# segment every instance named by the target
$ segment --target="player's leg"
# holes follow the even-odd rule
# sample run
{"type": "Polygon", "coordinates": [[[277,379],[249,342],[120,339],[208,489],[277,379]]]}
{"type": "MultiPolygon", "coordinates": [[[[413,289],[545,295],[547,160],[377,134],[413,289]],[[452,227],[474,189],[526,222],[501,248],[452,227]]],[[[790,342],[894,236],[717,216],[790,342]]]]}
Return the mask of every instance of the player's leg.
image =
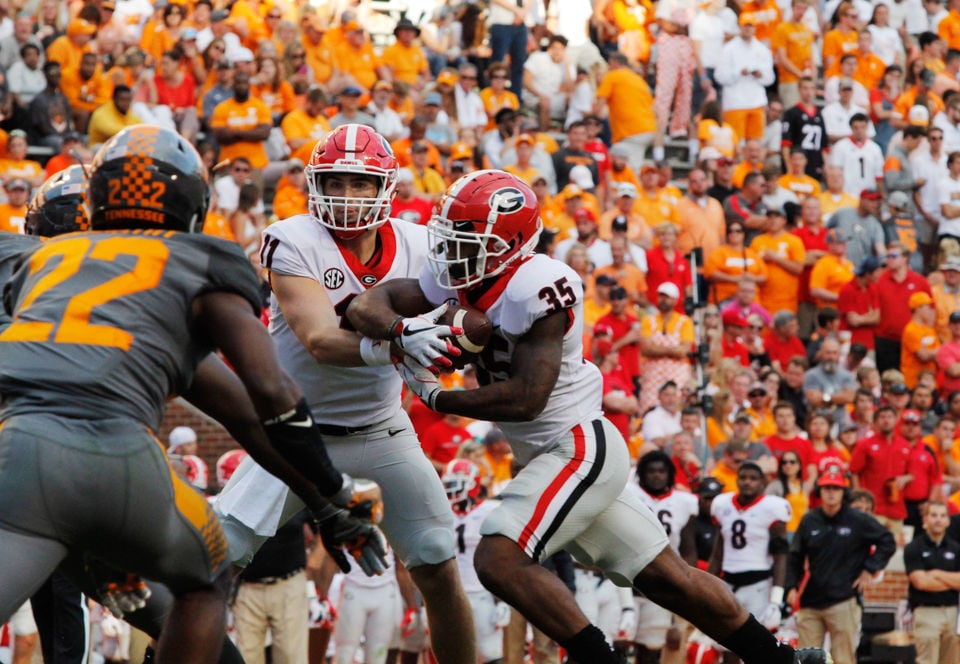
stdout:
{"type": "Polygon", "coordinates": [[[398,591],[395,583],[387,585],[365,589],[370,608],[364,635],[364,664],[382,664],[386,662],[387,654],[394,639],[401,616],[398,591]]]}
{"type": "Polygon", "coordinates": [[[36,623],[33,618],[30,602],[28,601],[15,612],[10,621],[14,639],[14,653],[12,664],[27,664],[31,662],[38,639],[38,632],[36,623]]]}
{"type": "Polygon", "coordinates": [[[263,584],[238,581],[239,585],[232,607],[236,636],[236,642],[237,648],[246,664],[263,664],[265,660],[265,648],[267,632],[270,625],[270,618],[266,604],[265,597],[269,588],[263,584]]]}
{"type": "Polygon", "coordinates": [[[616,655],[600,629],[590,623],[571,593],[559,578],[535,562],[569,544],[593,523],[620,493],[626,481],[629,464],[626,446],[614,427],[601,418],[573,428],[550,453],[541,454],[530,461],[499,495],[503,503],[488,516],[481,529],[482,539],[476,551],[474,562],[481,581],[487,589],[519,611],[531,622],[566,649],[577,662],[618,662],[616,655]]]}
{"type": "Polygon", "coordinates": [[[385,517],[380,525],[400,560],[405,564],[426,605],[432,647],[440,664],[476,664],[476,645],[471,610],[463,589],[455,557],[455,543],[452,512],[436,471],[424,455],[407,416],[401,412],[365,435],[327,441],[328,451],[334,464],[346,472],[375,481],[382,490],[385,517]]]}
{"type": "Polygon", "coordinates": [[[156,658],[157,664],[177,663],[204,663],[217,661],[220,653],[226,628],[226,599],[231,577],[229,570],[224,570],[212,587],[183,592],[176,596],[158,643],[156,658]]]}
{"type": "Polygon", "coordinates": [[[306,573],[302,571],[297,574],[276,584],[271,603],[273,645],[272,646],[273,661],[282,662],[291,662],[306,661],[308,654],[308,634],[307,617],[309,613],[309,603],[306,592],[306,573]]]}
{"type": "Polygon", "coordinates": [[[51,575],[31,598],[32,611],[37,625],[44,661],[59,664],[82,664],[87,661],[89,640],[89,614],[87,610],[85,598],[77,587],[63,572],[58,571],[51,575]]]}
{"type": "Polygon", "coordinates": [[[496,626],[496,603],[494,598],[488,591],[480,590],[467,593],[472,608],[477,637],[479,661],[484,664],[489,664],[502,661],[503,653],[503,631],[496,626]]]}
{"type": "Polygon", "coordinates": [[[0,525],[0,559],[3,563],[0,567],[0,587],[4,588],[0,596],[0,624],[5,623],[51,574],[60,562],[67,554],[67,549],[63,544],[54,540],[34,536],[6,529],[0,525]]]}
{"type": "Polygon", "coordinates": [[[335,633],[336,646],[333,664],[352,664],[356,653],[360,646],[367,619],[367,607],[362,593],[362,589],[345,580],[341,589],[338,607],[338,616],[335,633]]]}

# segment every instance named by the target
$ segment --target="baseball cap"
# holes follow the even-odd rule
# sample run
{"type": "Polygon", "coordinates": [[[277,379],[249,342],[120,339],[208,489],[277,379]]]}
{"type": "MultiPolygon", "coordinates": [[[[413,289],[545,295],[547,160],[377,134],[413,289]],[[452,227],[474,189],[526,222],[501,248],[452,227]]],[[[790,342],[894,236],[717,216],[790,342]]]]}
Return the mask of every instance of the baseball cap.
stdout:
{"type": "Polygon", "coordinates": [[[907,118],[910,125],[922,126],[926,126],[929,124],[930,116],[929,110],[923,105],[914,105],[909,109],[907,118]]]}
{"type": "Polygon", "coordinates": [[[766,216],[786,216],[785,212],[782,207],[778,206],[770,206],[766,211],[766,216]]]}
{"type": "Polygon", "coordinates": [[[733,327],[747,327],[748,322],[741,313],[734,309],[728,309],[722,313],[722,317],[721,319],[724,326],[733,327]]]}
{"type": "Polygon", "coordinates": [[[414,173],[408,168],[400,168],[398,171],[398,182],[406,182],[411,183],[415,181],[414,173]]]}
{"type": "Polygon", "coordinates": [[[622,182],[617,185],[616,193],[617,197],[625,197],[636,198],[638,194],[636,186],[630,182],[622,182]]]}
{"type": "Polygon", "coordinates": [[[28,181],[23,178],[16,177],[10,179],[5,185],[5,189],[9,191],[15,189],[30,190],[30,185],[28,181]]]}
{"type": "Polygon", "coordinates": [[[658,286],[657,291],[658,294],[663,294],[675,299],[679,299],[680,295],[680,291],[676,284],[669,282],[663,282],[658,286]]]}
{"type": "Polygon", "coordinates": [[[460,141],[455,143],[451,146],[450,160],[465,160],[473,158],[473,150],[464,142],[460,141]]]}
{"type": "Polygon", "coordinates": [[[220,8],[215,10],[211,12],[210,17],[211,22],[217,22],[225,20],[229,17],[230,13],[227,9],[220,8]]]}
{"type": "Polygon", "coordinates": [[[723,154],[716,148],[708,145],[701,149],[698,155],[698,161],[717,160],[723,158],[723,154]]]}
{"type": "Polygon", "coordinates": [[[733,420],[734,423],[739,422],[744,422],[752,424],[753,422],[748,412],[741,409],[735,416],[733,420]]]}
{"type": "Polygon", "coordinates": [[[182,40],[197,40],[197,30],[193,28],[187,28],[183,30],[181,37],[182,40]]]}
{"type": "Polygon", "coordinates": [[[752,396],[759,393],[759,394],[766,395],[767,393],[767,389],[764,383],[757,381],[752,384],[748,392],[748,396],[752,396]]]}
{"type": "Polygon", "coordinates": [[[829,242],[839,243],[844,242],[844,244],[847,240],[845,233],[839,228],[835,228],[830,230],[829,230],[826,236],[826,241],[829,242]]]}
{"type": "Polygon", "coordinates": [[[62,136],[62,141],[65,142],[71,141],[78,142],[83,142],[82,136],[78,132],[74,131],[66,131],[62,136]]]}
{"type": "Polygon", "coordinates": [[[97,26],[93,23],[84,19],[78,18],[74,18],[69,23],[67,29],[67,36],[86,35],[94,35],[97,31],[97,26]]]}
{"type": "Polygon", "coordinates": [[[891,394],[898,395],[909,394],[910,390],[904,383],[895,383],[889,387],[889,391],[891,394]]]}
{"type": "Polygon", "coordinates": [[[626,216],[622,215],[618,215],[612,220],[611,225],[611,232],[626,232],[628,229],[628,221],[626,216]]]}
{"type": "Polygon", "coordinates": [[[740,15],[739,20],[739,25],[757,25],[757,19],[753,12],[745,12],[740,15]]]}
{"type": "Polygon", "coordinates": [[[890,207],[901,209],[906,209],[909,205],[909,200],[905,192],[901,191],[893,191],[887,198],[887,202],[890,207]]]}
{"type": "Polygon", "coordinates": [[[603,274],[596,277],[595,282],[596,285],[605,286],[613,286],[617,284],[616,280],[607,274],[603,274]]]}
{"type": "Polygon", "coordinates": [[[250,49],[243,47],[239,48],[232,59],[235,62],[247,63],[251,63],[255,61],[254,53],[250,49]]]}
{"type": "Polygon", "coordinates": [[[922,306],[935,304],[930,295],[925,292],[918,292],[911,295],[908,301],[908,305],[911,311],[912,311],[922,306]]]}
{"type": "Polygon", "coordinates": [[[343,24],[342,30],[344,33],[351,32],[361,31],[364,29],[356,19],[352,19],[343,24]]]}
{"type": "Polygon", "coordinates": [[[424,105],[427,106],[431,105],[438,106],[442,106],[442,96],[437,92],[431,92],[426,95],[424,99],[424,105]]]}
{"type": "MultiPolygon", "coordinates": [[[[939,270],[942,271],[948,270],[955,271],[960,271],[960,257],[950,256],[939,265],[939,270]]],[[[13,134],[11,131],[11,137],[13,134]]]]}
{"type": "Polygon", "coordinates": [[[436,79],[436,84],[443,84],[452,85],[456,84],[458,78],[457,74],[449,70],[445,70],[440,72],[436,79]]]}
{"type": "Polygon", "coordinates": [[[117,4],[112,0],[102,0],[100,6],[102,9],[115,10],[117,4]]]}
{"type": "Polygon", "coordinates": [[[881,200],[882,196],[878,190],[874,189],[862,189],[860,193],[860,198],[868,200],[881,200]]]}
{"type": "Polygon", "coordinates": [[[840,80],[838,88],[840,90],[854,90],[853,80],[849,78],[844,78],[840,80]]]}
{"type": "Polygon", "coordinates": [[[393,87],[391,83],[387,81],[383,80],[378,80],[373,86],[372,90],[375,91],[383,90],[392,91],[393,87]]]}
{"type": "Polygon", "coordinates": [[[414,141],[411,146],[411,152],[424,152],[428,151],[428,146],[426,142],[422,141],[414,141]]]}
{"type": "Polygon", "coordinates": [[[178,426],[171,431],[168,438],[168,451],[172,452],[182,445],[197,442],[197,436],[195,431],[191,427],[185,426],[178,426]]]}
{"type": "Polygon", "coordinates": [[[960,311],[955,311],[950,314],[949,319],[949,323],[960,323],[960,311]]]}
{"type": "Polygon", "coordinates": [[[516,145],[522,144],[535,145],[536,141],[531,135],[527,133],[523,133],[518,136],[516,140],[516,145]]]}
{"type": "Polygon", "coordinates": [[[629,147],[621,143],[619,143],[614,145],[610,148],[609,153],[612,157],[629,158],[631,152],[629,147]]]}
{"type": "Polygon", "coordinates": [[[856,276],[862,276],[874,272],[880,268],[879,260],[873,256],[866,256],[856,268],[855,271],[856,276]]]}
{"type": "Polygon", "coordinates": [[[697,488],[696,493],[705,498],[711,498],[723,493],[723,486],[720,481],[713,477],[706,477],[701,482],[699,487],[697,488]]]}
{"type": "Polygon", "coordinates": [[[571,183],[563,188],[559,195],[563,200],[568,200],[573,197],[582,196],[583,192],[581,188],[575,184],[571,183]]]}
{"type": "Polygon", "coordinates": [[[627,299],[627,290],[623,287],[618,285],[611,288],[609,299],[614,300],[627,299]]]}
{"type": "Polygon", "coordinates": [[[921,414],[917,410],[913,409],[905,409],[901,415],[901,421],[906,422],[920,423],[922,420],[921,414]]]}
{"type": "Polygon", "coordinates": [[[817,478],[817,487],[824,487],[829,486],[845,488],[847,486],[845,477],[839,472],[825,472],[817,478]]]}
{"type": "Polygon", "coordinates": [[[590,209],[586,208],[580,208],[575,211],[574,216],[574,222],[589,221],[596,224],[596,218],[594,214],[590,209]]]}
{"type": "Polygon", "coordinates": [[[354,96],[358,97],[363,94],[363,90],[356,86],[350,85],[343,89],[340,94],[342,96],[354,96]]]}
{"type": "Polygon", "coordinates": [[[648,172],[659,172],[655,162],[649,160],[645,160],[642,164],[639,170],[641,175],[648,172]]]}
{"type": "Polygon", "coordinates": [[[572,168],[569,173],[569,180],[583,189],[593,189],[595,185],[591,171],[587,166],[577,165],[572,168]]]}

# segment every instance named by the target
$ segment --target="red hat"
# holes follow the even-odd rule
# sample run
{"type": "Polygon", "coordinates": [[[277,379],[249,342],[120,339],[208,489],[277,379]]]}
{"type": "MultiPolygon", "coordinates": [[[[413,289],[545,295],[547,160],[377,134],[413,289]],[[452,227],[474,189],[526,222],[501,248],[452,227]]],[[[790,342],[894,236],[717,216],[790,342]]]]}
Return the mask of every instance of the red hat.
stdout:
{"type": "Polygon", "coordinates": [[[724,326],[731,327],[748,327],[748,322],[740,312],[734,309],[728,309],[722,313],[722,322],[724,326]]]}
{"type": "Polygon", "coordinates": [[[817,481],[817,487],[831,486],[845,488],[847,487],[846,479],[842,473],[838,472],[828,472],[821,474],[817,481]]]}
{"type": "Polygon", "coordinates": [[[905,409],[901,415],[901,421],[908,422],[918,423],[922,422],[922,417],[918,410],[912,409],[905,409]]]}
{"type": "Polygon", "coordinates": [[[595,216],[591,210],[587,208],[578,208],[574,214],[574,219],[576,222],[583,221],[588,221],[596,223],[596,219],[595,216]]]}

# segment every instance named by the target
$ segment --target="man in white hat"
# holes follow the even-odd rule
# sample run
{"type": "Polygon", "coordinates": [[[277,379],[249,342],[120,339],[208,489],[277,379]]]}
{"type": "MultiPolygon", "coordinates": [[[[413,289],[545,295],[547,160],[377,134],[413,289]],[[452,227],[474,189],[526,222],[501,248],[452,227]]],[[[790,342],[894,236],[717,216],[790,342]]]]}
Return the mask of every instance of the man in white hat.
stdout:
{"type": "Polygon", "coordinates": [[[169,444],[168,449],[168,454],[191,455],[196,455],[198,448],[198,438],[195,430],[187,426],[177,426],[170,433],[168,439],[169,444]]]}
{"type": "Polygon", "coordinates": [[[651,247],[653,238],[652,231],[643,218],[632,209],[638,195],[637,186],[630,182],[615,183],[613,206],[608,209],[601,215],[598,225],[598,231],[601,239],[609,241],[613,234],[613,225],[616,220],[626,227],[626,238],[631,242],[639,245],[647,249],[651,247]]]}
{"type": "Polygon", "coordinates": [[[664,383],[672,381],[678,385],[685,385],[691,376],[691,367],[688,355],[695,341],[693,322],[687,315],[676,312],[675,308],[682,292],[675,283],[667,281],[658,286],[656,296],[657,313],[643,319],[640,332],[640,350],[645,362],[640,394],[640,412],[644,412],[657,403],[658,393],[664,383]]]}

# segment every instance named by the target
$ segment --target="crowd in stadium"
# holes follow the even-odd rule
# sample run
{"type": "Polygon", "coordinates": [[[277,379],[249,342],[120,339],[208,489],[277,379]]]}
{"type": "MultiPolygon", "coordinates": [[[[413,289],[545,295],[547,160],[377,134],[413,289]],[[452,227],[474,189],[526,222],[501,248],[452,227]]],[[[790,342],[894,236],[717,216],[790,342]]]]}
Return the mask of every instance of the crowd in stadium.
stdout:
{"type": "MultiPolygon", "coordinates": [[[[310,213],[308,175],[315,148],[336,127],[359,124],[374,128],[399,163],[390,217],[426,226],[446,189],[463,175],[498,168],[524,181],[537,197],[543,228],[536,251],[566,263],[583,283],[583,353],[603,374],[603,412],[629,443],[635,488],[654,507],[675,492],[691,496],[674,545],[684,558],[727,579],[732,588],[764,587],[759,604],[741,599],[768,626],[833,644],[836,664],[854,664],[862,589],[878,581],[895,547],[904,547],[918,663],[960,661],[957,620],[960,538],[960,446],[960,0],[727,0],[593,0],[499,0],[411,4],[404,17],[372,0],[321,3],[281,0],[8,0],[0,6],[0,231],[22,234],[32,193],[50,176],[91,160],[99,147],[125,128],[143,123],[174,130],[196,147],[212,177],[203,232],[237,243],[267,283],[260,234],[277,221],[310,213]],[[870,573],[836,596],[819,586],[809,516],[833,521],[838,488],[887,530],[878,533],[856,517],[851,528],[872,538],[852,579],[870,573]],[[711,500],[726,495],[743,511],[763,494],[781,498],[752,560],[730,563],[738,535],[711,500]],[[841,620],[826,610],[835,605],[853,613],[841,620]]],[[[235,632],[244,655],[263,650],[265,619],[256,592],[310,582],[312,596],[296,599],[295,637],[272,622],[274,662],[309,647],[322,652],[332,631],[334,662],[351,662],[362,642],[368,662],[416,662],[430,642],[408,572],[369,579],[357,570],[342,578],[323,556],[301,518],[285,526],[240,577],[235,632]],[[360,630],[360,610],[337,619],[338,585],[390,610],[360,630]]],[[[717,645],[679,619],[661,615],[559,554],[551,563],[610,641],[645,662],[684,662],[689,642],[700,657],[717,645]]],[[[403,401],[428,459],[441,477],[462,457],[477,465],[470,501],[495,497],[516,471],[504,435],[489,423],[435,412],[407,390],[403,401]]],[[[486,660],[521,664],[528,646],[535,662],[560,662],[557,647],[504,605],[491,608],[502,648],[486,660]]],[[[137,660],[124,625],[104,614],[97,649],[106,661],[137,660]]],[[[213,493],[201,452],[174,449],[197,441],[179,428],[169,452],[182,455],[194,486],[213,493]]],[[[28,662],[36,639],[23,612],[14,623],[17,663],[28,662]]],[[[471,368],[441,377],[447,388],[475,388],[477,371],[471,368]]],[[[221,488],[239,461],[232,456],[215,472],[221,488]]],[[[678,505],[660,513],[669,530],[678,505]]]]}

